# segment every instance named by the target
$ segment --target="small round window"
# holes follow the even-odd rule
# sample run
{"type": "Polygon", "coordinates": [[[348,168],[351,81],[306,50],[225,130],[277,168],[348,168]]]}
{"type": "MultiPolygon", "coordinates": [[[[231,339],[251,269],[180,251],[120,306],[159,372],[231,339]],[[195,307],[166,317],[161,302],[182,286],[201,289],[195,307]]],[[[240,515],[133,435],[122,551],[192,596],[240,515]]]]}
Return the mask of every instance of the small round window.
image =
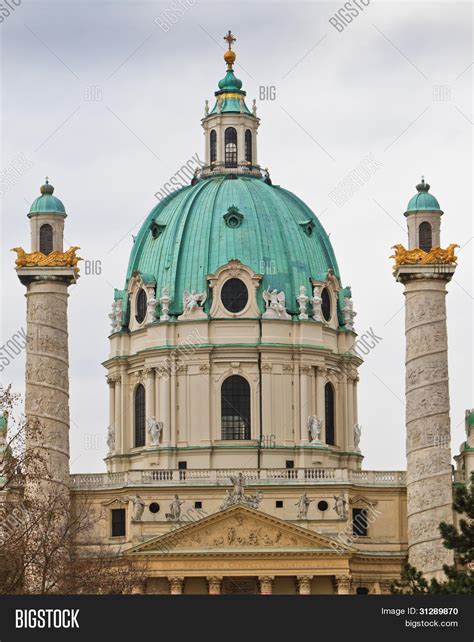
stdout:
{"type": "Polygon", "coordinates": [[[325,512],[328,508],[329,507],[328,502],[324,501],[326,500],[321,500],[318,504],[317,506],[318,508],[321,512],[325,512]]]}
{"type": "Polygon", "coordinates": [[[147,308],[147,297],[146,293],[144,289],[139,289],[136,299],[136,319],[138,323],[142,323],[145,319],[147,308]]]}
{"type": "Polygon", "coordinates": [[[160,505],[156,502],[152,502],[151,504],[150,502],[149,508],[150,512],[155,514],[159,512],[160,510],[160,505]]]}
{"type": "Polygon", "coordinates": [[[238,227],[240,225],[240,221],[238,217],[234,216],[230,216],[228,219],[227,223],[229,227],[234,228],[238,227]]]}
{"type": "Polygon", "coordinates": [[[246,286],[240,279],[234,278],[230,278],[223,286],[221,292],[221,299],[224,306],[230,313],[237,313],[243,310],[247,304],[248,300],[248,291],[246,286]]]}
{"type": "Polygon", "coordinates": [[[322,307],[322,312],[323,316],[326,321],[330,321],[331,317],[331,298],[328,289],[324,288],[321,295],[322,301],[321,305],[322,307]]]}

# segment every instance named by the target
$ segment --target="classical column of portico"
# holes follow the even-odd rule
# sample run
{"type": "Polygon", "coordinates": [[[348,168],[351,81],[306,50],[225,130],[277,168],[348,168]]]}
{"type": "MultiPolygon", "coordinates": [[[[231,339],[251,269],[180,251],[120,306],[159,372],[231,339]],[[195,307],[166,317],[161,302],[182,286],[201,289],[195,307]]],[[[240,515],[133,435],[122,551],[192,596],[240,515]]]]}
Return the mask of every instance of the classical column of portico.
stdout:
{"type": "Polygon", "coordinates": [[[311,595],[311,582],[314,576],[297,576],[297,580],[298,592],[301,595],[311,595]]]}
{"type": "Polygon", "coordinates": [[[223,577],[221,576],[213,576],[206,578],[208,585],[208,593],[211,595],[217,595],[221,594],[221,590],[223,577]]]}
{"type": "Polygon", "coordinates": [[[184,582],[185,577],[173,576],[168,578],[170,589],[170,594],[175,595],[179,595],[183,594],[184,582]]]}
{"type": "Polygon", "coordinates": [[[268,595],[272,594],[272,589],[274,577],[272,576],[261,576],[258,578],[259,582],[260,590],[260,594],[264,595],[268,595]]]}
{"type": "Polygon", "coordinates": [[[334,581],[336,588],[337,594],[350,594],[351,580],[351,575],[339,575],[334,577],[334,581]]]}

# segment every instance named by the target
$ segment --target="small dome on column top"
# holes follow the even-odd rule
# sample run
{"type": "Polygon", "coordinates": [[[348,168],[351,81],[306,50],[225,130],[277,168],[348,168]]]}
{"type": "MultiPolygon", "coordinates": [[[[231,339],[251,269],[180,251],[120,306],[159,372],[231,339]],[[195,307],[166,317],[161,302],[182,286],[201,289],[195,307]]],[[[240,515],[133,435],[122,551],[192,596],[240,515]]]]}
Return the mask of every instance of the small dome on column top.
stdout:
{"type": "Polygon", "coordinates": [[[49,179],[47,177],[45,183],[40,188],[41,195],[35,199],[30,208],[28,215],[28,218],[35,214],[46,213],[56,213],[64,215],[66,214],[65,207],[61,200],[54,196],[54,187],[49,183],[49,179]]]}
{"type": "Polygon", "coordinates": [[[433,211],[442,212],[438,200],[433,195],[429,193],[430,186],[422,176],[421,182],[416,185],[417,193],[409,201],[405,214],[420,211],[433,211]]]}

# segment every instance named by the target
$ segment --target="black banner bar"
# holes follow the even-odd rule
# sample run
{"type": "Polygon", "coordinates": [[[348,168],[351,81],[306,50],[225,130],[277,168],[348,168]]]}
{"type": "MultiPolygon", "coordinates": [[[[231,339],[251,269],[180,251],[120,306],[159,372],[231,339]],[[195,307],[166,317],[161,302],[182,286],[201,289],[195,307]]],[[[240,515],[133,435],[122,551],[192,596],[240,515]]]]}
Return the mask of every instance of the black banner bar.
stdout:
{"type": "Polygon", "coordinates": [[[156,641],[166,634],[167,640],[202,639],[207,641],[242,638],[243,642],[255,642],[259,640],[323,640],[368,642],[389,640],[438,641],[472,641],[474,628],[472,614],[474,604],[473,595],[443,596],[264,596],[257,595],[227,596],[186,596],[135,595],[131,596],[9,596],[0,598],[0,642],[57,641],[86,641],[137,642],[149,637],[156,641]]]}

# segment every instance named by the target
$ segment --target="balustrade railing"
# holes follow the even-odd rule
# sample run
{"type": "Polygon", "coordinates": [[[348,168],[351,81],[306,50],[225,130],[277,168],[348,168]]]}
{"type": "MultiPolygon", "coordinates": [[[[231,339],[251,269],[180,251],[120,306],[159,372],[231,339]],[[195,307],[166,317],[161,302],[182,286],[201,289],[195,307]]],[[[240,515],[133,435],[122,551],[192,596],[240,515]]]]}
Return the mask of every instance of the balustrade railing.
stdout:
{"type": "Polygon", "coordinates": [[[335,468],[302,468],[284,469],[275,469],[186,469],[140,470],[124,472],[106,473],[80,474],[71,475],[71,489],[85,489],[111,487],[184,484],[185,485],[214,484],[223,485],[231,482],[229,478],[242,474],[248,484],[272,484],[285,483],[294,484],[343,483],[363,485],[394,486],[406,484],[406,471],[366,471],[335,468]]]}

